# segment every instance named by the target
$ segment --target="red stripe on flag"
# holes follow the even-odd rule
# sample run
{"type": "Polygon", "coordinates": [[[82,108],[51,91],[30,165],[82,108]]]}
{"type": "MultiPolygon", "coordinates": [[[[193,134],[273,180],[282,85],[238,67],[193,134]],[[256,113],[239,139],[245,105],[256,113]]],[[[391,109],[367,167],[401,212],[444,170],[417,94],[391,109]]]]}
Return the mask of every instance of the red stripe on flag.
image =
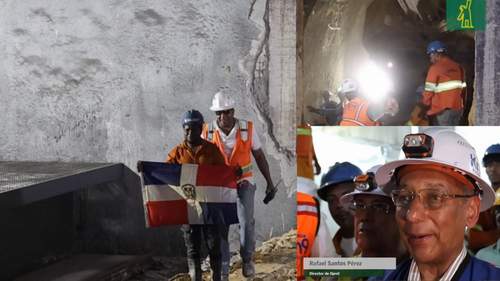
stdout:
{"type": "Polygon", "coordinates": [[[222,186],[237,189],[237,181],[235,171],[233,167],[226,166],[220,165],[199,165],[197,174],[196,185],[200,187],[203,186],[222,186]]]}
{"type": "Polygon", "coordinates": [[[149,225],[152,227],[166,225],[172,225],[189,224],[188,220],[187,207],[187,202],[184,200],[175,200],[173,201],[165,201],[147,202],[148,215],[149,225]]]}

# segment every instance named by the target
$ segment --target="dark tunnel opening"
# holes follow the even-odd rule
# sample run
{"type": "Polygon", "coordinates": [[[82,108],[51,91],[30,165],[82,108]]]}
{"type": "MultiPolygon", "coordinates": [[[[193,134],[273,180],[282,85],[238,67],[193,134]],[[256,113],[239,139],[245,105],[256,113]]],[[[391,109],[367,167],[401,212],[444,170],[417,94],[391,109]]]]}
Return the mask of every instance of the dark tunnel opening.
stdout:
{"type": "MultiPolygon", "coordinates": [[[[430,62],[425,50],[430,41],[439,40],[446,44],[449,56],[464,68],[467,86],[464,116],[469,116],[474,90],[474,74],[475,44],[473,32],[446,31],[446,1],[414,0],[350,0],[325,1],[319,0],[312,1],[304,0],[304,41],[302,45],[304,54],[304,79],[303,100],[305,105],[301,109],[305,121],[314,125],[333,125],[322,115],[310,111],[307,106],[319,108],[324,104],[323,92],[328,89],[331,93],[330,101],[339,102],[336,91],[342,80],[349,77],[357,78],[364,64],[372,63],[387,74],[393,85],[390,95],[397,99],[400,106],[399,114],[385,119],[384,125],[403,125],[410,119],[410,115],[418,99],[417,88],[425,83],[425,79],[430,62]]],[[[468,118],[463,118],[462,124],[468,124],[468,118]]]]}

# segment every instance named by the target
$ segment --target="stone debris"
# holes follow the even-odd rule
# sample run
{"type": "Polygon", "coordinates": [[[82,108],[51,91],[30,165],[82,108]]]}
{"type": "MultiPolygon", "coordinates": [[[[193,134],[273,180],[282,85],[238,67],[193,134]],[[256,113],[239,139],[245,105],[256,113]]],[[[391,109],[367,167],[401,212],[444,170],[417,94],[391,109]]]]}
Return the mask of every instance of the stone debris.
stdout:
{"type": "MultiPolygon", "coordinates": [[[[243,276],[241,272],[242,262],[238,254],[233,255],[231,262],[232,264],[230,272],[229,280],[233,281],[246,281],[250,280],[255,281],[287,281],[295,280],[295,258],[296,236],[296,230],[292,230],[287,233],[279,237],[274,237],[267,241],[263,242],[261,246],[257,248],[254,258],[256,273],[253,278],[247,278],[243,276]]],[[[161,257],[155,257],[152,265],[148,268],[144,268],[143,272],[128,280],[135,281],[157,281],[161,280],[180,281],[189,281],[190,279],[187,270],[186,262],[185,258],[176,259],[161,257]]],[[[203,280],[210,281],[210,271],[204,273],[203,280]]]]}

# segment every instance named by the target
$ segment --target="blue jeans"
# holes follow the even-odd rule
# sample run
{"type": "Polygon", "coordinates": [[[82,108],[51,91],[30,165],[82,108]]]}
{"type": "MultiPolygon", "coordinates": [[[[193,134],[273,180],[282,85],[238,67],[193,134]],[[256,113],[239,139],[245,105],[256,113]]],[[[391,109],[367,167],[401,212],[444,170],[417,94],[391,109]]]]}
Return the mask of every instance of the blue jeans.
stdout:
{"type": "MultiPolygon", "coordinates": [[[[243,262],[246,263],[252,260],[255,249],[255,230],[254,207],[254,199],[256,188],[256,186],[247,181],[243,181],[238,184],[237,195],[238,193],[237,207],[240,230],[240,254],[243,262]]],[[[226,239],[223,238],[221,242],[222,268],[222,274],[229,274],[230,253],[228,240],[227,238],[229,227],[228,225],[226,231],[222,233],[226,239]]]]}

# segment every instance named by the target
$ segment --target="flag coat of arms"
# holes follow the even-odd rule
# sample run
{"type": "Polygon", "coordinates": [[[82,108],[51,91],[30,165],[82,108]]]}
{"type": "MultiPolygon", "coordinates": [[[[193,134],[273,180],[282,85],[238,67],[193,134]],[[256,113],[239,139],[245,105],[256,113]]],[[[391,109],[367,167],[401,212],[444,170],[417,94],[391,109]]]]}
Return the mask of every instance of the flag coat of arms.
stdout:
{"type": "Polygon", "coordinates": [[[237,198],[237,180],[234,170],[222,165],[169,164],[158,162],[148,162],[140,161],[140,167],[144,208],[147,227],[155,227],[165,225],[194,224],[234,224],[238,223],[236,202],[237,198]]]}

